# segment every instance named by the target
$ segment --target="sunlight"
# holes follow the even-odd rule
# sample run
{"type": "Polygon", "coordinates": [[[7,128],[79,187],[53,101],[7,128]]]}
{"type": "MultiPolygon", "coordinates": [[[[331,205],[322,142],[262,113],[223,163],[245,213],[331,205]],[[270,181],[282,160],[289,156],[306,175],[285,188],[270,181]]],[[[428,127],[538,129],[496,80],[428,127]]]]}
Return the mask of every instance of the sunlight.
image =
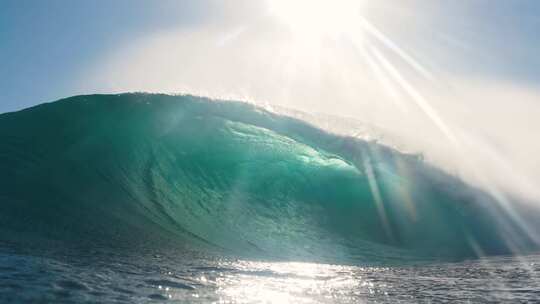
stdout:
{"type": "Polygon", "coordinates": [[[363,6],[364,0],[336,0],[332,1],[326,0],[268,0],[267,4],[271,14],[278,18],[279,21],[290,28],[294,33],[304,36],[337,36],[347,31],[357,23],[363,6]]]}
{"type": "Polygon", "coordinates": [[[251,302],[249,301],[256,298],[256,302],[267,303],[313,303],[314,298],[334,299],[338,297],[349,296],[360,293],[371,294],[375,292],[383,293],[382,288],[386,287],[376,284],[362,277],[365,271],[380,271],[380,268],[366,268],[336,265],[296,262],[270,262],[248,261],[237,261],[232,264],[225,262],[223,267],[234,268],[242,270],[241,275],[224,275],[215,280],[219,296],[219,303],[251,302]]]}

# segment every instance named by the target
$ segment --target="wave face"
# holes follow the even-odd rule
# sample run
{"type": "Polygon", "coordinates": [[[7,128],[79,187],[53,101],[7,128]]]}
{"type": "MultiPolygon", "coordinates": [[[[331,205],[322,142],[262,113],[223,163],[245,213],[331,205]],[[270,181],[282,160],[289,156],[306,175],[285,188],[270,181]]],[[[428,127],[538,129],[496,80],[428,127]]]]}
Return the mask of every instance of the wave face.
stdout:
{"type": "Polygon", "coordinates": [[[246,254],[295,259],[305,257],[370,261],[406,257],[463,257],[514,252],[517,243],[528,246],[532,243],[516,224],[504,217],[490,196],[426,164],[420,159],[374,143],[330,134],[299,120],[273,114],[246,103],[214,101],[198,97],[138,94],[78,96],[0,116],[0,236],[7,240],[52,240],[75,242],[160,246],[164,243],[246,254]],[[512,231],[513,243],[508,242],[508,231],[512,231]]]}

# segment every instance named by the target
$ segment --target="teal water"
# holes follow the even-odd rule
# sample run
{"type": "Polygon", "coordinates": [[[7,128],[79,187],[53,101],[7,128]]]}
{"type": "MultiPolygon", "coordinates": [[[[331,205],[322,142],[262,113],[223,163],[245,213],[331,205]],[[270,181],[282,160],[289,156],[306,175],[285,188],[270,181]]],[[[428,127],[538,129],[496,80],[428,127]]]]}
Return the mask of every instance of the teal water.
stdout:
{"type": "MultiPolygon", "coordinates": [[[[17,273],[17,263],[59,248],[78,248],[73,252],[91,252],[100,248],[108,252],[129,252],[132,260],[140,252],[142,266],[153,260],[144,258],[149,252],[176,252],[186,266],[220,264],[223,260],[323,263],[358,267],[362,265],[402,267],[416,263],[458,262],[493,255],[511,255],[535,252],[538,248],[523,225],[505,212],[491,195],[429,165],[419,157],[406,154],[374,142],[332,134],[300,120],[275,114],[245,103],[213,100],[198,97],[144,94],[78,96],[0,116],[0,237],[3,261],[17,273]]],[[[521,218],[537,218],[531,211],[523,209],[521,218]]],[[[63,275],[77,275],[74,267],[66,269],[63,275]]]]}
{"type": "Polygon", "coordinates": [[[0,116],[0,176],[1,229],[33,238],[69,242],[105,242],[130,245],[152,242],[202,245],[228,251],[288,258],[303,257],[371,260],[402,253],[402,249],[414,255],[451,257],[476,256],[479,249],[484,253],[509,253],[513,247],[530,245],[525,234],[508,219],[499,215],[495,201],[488,195],[426,164],[422,160],[374,143],[330,134],[301,121],[273,114],[248,104],[217,101],[189,96],[127,94],[79,96],[0,116]],[[514,237],[510,245],[504,237],[509,228],[514,237]]]}

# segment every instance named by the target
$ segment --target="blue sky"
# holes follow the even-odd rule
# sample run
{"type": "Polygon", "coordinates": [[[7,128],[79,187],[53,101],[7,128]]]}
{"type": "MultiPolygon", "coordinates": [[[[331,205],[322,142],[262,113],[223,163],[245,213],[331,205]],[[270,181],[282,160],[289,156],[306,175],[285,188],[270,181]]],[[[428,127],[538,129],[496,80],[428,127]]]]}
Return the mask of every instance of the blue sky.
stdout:
{"type": "Polygon", "coordinates": [[[100,56],[116,45],[126,43],[131,40],[154,31],[175,26],[193,26],[202,21],[211,14],[212,7],[197,4],[197,1],[160,1],[158,5],[153,5],[153,1],[133,0],[116,0],[78,1],[56,0],[39,1],[23,0],[1,0],[0,5],[0,72],[0,113],[63,97],[72,92],[73,80],[100,56]]]}
{"type": "MultiPolygon", "coordinates": [[[[108,86],[95,82],[80,86],[86,80],[84,75],[89,70],[93,70],[111,53],[116,53],[124,46],[154,34],[171,30],[203,27],[210,23],[223,23],[225,28],[235,22],[249,28],[261,26],[254,20],[265,16],[261,5],[252,5],[247,1],[181,0],[177,1],[121,0],[74,1],[62,0],[34,1],[23,0],[0,0],[0,112],[11,111],[78,93],[91,93],[95,87],[95,91],[107,91],[108,86]]],[[[537,87],[540,82],[540,34],[540,2],[533,0],[469,0],[457,1],[407,0],[398,5],[393,1],[378,1],[379,4],[368,4],[367,17],[404,49],[420,54],[426,65],[434,70],[469,75],[476,78],[502,78],[517,84],[537,87]],[[391,17],[399,20],[393,24],[386,24],[391,17]],[[442,39],[446,39],[447,44],[441,43],[442,39]],[[433,36],[436,32],[442,35],[433,36]]],[[[137,85],[129,85],[129,89],[137,90],[137,85]]]]}

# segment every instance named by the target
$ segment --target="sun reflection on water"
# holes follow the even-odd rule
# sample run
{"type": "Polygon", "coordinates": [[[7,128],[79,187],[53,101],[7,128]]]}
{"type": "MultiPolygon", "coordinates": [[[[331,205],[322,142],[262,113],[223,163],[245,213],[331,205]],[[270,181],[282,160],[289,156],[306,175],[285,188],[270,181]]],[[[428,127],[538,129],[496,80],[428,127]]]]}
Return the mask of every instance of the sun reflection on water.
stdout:
{"type": "MultiPolygon", "coordinates": [[[[220,303],[309,303],[358,302],[363,296],[376,293],[380,295],[385,293],[381,290],[385,285],[378,286],[376,283],[363,278],[362,271],[368,270],[360,267],[297,262],[274,262],[237,261],[233,262],[223,262],[197,278],[199,284],[214,291],[215,298],[205,298],[204,294],[194,290],[190,291],[193,301],[220,303]]],[[[186,291],[176,292],[167,290],[167,298],[172,299],[185,299],[186,291]]],[[[369,273],[377,270],[369,268],[369,273]]]]}

